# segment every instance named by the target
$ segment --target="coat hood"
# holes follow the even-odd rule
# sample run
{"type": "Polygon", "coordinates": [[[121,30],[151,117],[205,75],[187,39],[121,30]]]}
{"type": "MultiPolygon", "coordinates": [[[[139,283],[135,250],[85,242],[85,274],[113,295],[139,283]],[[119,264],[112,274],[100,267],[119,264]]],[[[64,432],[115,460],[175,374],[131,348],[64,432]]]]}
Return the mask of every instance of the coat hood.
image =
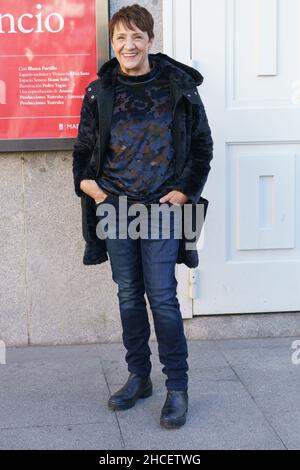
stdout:
{"type": "MultiPolygon", "coordinates": [[[[153,60],[163,71],[166,74],[172,79],[177,81],[181,88],[192,86],[197,86],[201,85],[204,79],[200,72],[194,68],[187,65],[172,58],[166,54],[162,53],[150,54],[149,55],[149,59],[153,60]]],[[[101,81],[103,87],[109,86],[114,83],[119,63],[116,57],[113,58],[104,63],[100,68],[97,74],[101,81]]]]}

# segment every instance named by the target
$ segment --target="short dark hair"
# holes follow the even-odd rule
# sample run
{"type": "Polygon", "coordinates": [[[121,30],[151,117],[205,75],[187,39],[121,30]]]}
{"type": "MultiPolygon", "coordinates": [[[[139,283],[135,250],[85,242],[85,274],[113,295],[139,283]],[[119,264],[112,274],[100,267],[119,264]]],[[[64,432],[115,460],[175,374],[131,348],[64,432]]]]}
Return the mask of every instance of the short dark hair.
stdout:
{"type": "Polygon", "coordinates": [[[110,40],[112,40],[114,31],[116,24],[120,22],[124,24],[129,29],[133,30],[131,23],[133,23],[142,31],[147,33],[150,41],[155,36],[153,31],[154,27],[154,21],[152,16],[150,12],[145,8],[137,4],[132,5],[123,7],[114,14],[110,20],[109,25],[109,34],[110,40]]]}

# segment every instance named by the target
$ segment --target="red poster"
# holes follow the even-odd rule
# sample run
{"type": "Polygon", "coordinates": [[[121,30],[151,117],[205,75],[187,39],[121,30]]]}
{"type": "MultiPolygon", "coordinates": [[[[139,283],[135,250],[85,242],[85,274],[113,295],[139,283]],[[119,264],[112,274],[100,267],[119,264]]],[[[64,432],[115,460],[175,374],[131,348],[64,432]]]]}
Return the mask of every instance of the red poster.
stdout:
{"type": "Polygon", "coordinates": [[[85,87],[89,82],[97,77],[95,0],[43,0],[39,3],[35,0],[0,0],[0,139],[25,139],[70,138],[76,137],[81,105],[85,87]]]}

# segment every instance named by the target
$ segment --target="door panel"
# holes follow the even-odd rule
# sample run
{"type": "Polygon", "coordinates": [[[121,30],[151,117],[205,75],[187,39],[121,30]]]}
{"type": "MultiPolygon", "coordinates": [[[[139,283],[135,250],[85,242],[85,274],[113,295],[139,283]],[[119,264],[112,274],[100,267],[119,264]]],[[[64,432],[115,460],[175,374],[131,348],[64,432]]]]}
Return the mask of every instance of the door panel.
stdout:
{"type": "Polygon", "coordinates": [[[214,141],[214,155],[209,176],[203,194],[210,202],[203,235],[198,245],[200,262],[193,275],[197,282],[193,303],[193,315],[259,312],[300,311],[300,239],[299,235],[300,127],[299,81],[300,67],[300,0],[191,0],[183,3],[176,0],[174,4],[176,18],[180,18],[181,9],[189,10],[187,26],[184,43],[190,38],[190,48],[185,48],[186,54],[179,45],[183,27],[174,30],[174,56],[198,68],[205,78],[198,90],[204,102],[214,141]]]}

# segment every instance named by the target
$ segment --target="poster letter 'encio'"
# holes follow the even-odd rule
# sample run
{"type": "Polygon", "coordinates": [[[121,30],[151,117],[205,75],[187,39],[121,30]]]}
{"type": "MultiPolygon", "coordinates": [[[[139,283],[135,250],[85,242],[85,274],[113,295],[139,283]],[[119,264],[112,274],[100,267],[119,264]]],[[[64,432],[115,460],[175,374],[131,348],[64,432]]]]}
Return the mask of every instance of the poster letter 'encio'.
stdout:
{"type": "Polygon", "coordinates": [[[96,33],[95,2],[90,0],[46,0],[39,2],[31,0],[14,1],[0,0],[0,139],[76,138],[81,104],[85,86],[96,77],[96,33]]]}

